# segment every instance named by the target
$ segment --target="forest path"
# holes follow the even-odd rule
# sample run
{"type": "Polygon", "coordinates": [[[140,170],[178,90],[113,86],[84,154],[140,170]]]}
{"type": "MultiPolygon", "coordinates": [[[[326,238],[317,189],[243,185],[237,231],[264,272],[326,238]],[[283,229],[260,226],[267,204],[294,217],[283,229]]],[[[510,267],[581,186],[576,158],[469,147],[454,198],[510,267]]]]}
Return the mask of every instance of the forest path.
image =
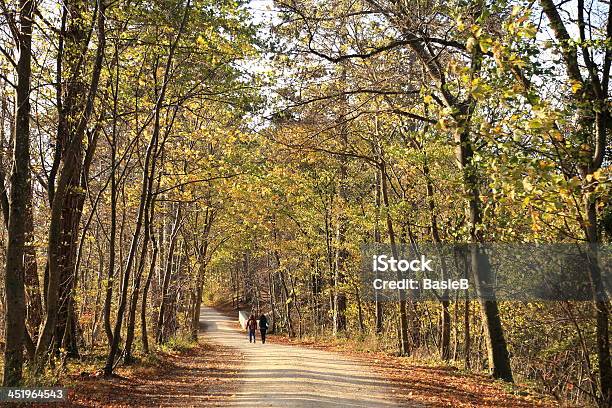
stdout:
{"type": "Polygon", "coordinates": [[[392,392],[390,384],[378,375],[370,373],[367,367],[341,354],[295,346],[261,343],[258,331],[256,344],[249,343],[245,330],[240,330],[237,326],[237,320],[225,316],[211,308],[203,308],[200,319],[201,327],[204,331],[203,336],[210,341],[237,349],[244,354],[244,363],[239,390],[228,405],[232,407],[294,407],[298,408],[323,407],[357,407],[372,408],[397,406],[391,398],[392,392]]]}

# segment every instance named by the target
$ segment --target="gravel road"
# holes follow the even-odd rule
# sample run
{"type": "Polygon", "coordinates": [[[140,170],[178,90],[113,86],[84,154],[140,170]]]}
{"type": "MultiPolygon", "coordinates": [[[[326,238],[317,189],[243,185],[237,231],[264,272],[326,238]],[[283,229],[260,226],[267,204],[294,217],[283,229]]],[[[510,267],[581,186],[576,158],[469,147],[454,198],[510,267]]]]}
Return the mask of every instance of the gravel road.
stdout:
{"type": "Polygon", "coordinates": [[[240,374],[241,387],[230,403],[231,407],[279,407],[288,408],[359,407],[367,408],[390,407],[398,406],[392,401],[390,386],[381,378],[371,373],[360,363],[340,354],[296,346],[281,345],[268,343],[261,344],[258,333],[257,344],[250,344],[245,331],[238,328],[237,319],[231,319],[210,308],[203,308],[201,315],[201,324],[204,330],[204,337],[211,341],[238,349],[244,356],[244,371],[240,374]]]}

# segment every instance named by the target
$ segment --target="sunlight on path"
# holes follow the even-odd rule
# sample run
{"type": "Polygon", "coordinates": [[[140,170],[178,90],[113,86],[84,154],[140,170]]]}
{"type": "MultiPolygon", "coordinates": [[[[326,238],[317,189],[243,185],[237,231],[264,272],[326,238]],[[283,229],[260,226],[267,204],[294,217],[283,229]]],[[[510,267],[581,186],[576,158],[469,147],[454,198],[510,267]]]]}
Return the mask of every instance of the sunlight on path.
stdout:
{"type": "Polygon", "coordinates": [[[391,390],[388,384],[374,374],[368,373],[368,369],[356,362],[348,360],[343,355],[300,347],[272,344],[261,344],[258,337],[256,344],[249,344],[245,331],[240,331],[235,320],[224,316],[210,308],[203,308],[201,316],[201,324],[206,338],[218,343],[236,348],[245,354],[245,362],[244,371],[240,379],[243,383],[231,406],[236,407],[356,407],[372,408],[397,406],[390,398],[391,390]]]}

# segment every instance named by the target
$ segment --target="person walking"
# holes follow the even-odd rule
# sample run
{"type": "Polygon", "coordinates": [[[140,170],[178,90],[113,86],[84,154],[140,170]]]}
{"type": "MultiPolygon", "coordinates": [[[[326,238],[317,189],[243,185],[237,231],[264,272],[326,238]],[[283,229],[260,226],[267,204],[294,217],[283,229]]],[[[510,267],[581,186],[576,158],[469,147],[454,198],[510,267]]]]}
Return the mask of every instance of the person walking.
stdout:
{"type": "Polygon", "coordinates": [[[248,330],[249,336],[249,342],[256,343],[256,337],[257,321],[254,315],[252,313],[246,323],[246,329],[248,330]]]}
{"type": "Polygon", "coordinates": [[[266,335],[268,327],[268,321],[266,316],[262,313],[259,319],[259,325],[261,337],[262,344],[265,344],[266,339],[266,335]]]}

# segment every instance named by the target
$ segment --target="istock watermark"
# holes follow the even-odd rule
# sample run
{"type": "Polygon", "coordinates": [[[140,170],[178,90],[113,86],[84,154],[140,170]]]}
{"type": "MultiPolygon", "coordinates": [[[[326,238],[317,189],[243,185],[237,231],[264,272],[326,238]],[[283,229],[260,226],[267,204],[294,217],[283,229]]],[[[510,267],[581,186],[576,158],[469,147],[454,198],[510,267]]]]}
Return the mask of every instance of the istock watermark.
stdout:
{"type": "Polygon", "coordinates": [[[396,271],[405,272],[410,270],[415,272],[422,271],[429,271],[434,272],[430,264],[434,261],[431,259],[427,259],[426,255],[421,255],[420,259],[409,260],[403,259],[396,259],[392,256],[382,255],[373,255],[373,271],[387,272],[388,270],[398,272],[396,271]]]}
{"type": "Polygon", "coordinates": [[[612,245],[564,244],[450,244],[416,243],[409,245],[399,245],[394,248],[389,245],[374,244],[362,246],[362,295],[367,299],[376,299],[380,301],[396,301],[400,293],[413,300],[471,298],[479,298],[488,300],[553,301],[610,300],[612,281],[612,245]]]}

